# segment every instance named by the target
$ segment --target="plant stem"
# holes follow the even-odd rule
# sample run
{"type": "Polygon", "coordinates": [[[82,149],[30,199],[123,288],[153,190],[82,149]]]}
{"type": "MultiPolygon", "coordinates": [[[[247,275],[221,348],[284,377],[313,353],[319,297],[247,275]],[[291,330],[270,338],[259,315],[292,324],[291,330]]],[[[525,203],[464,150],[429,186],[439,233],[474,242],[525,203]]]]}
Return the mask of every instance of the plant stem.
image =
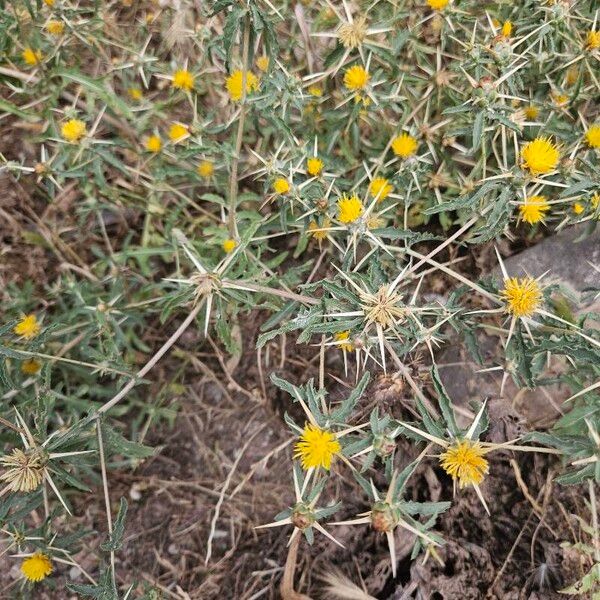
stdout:
{"type": "Polygon", "coordinates": [[[231,167],[230,181],[228,225],[229,234],[233,239],[237,235],[236,212],[236,207],[238,188],[238,168],[241,149],[246,113],[246,91],[248,67],[249,44],[250,32],[250,21],[247,16],[244,21],[244,28],[242,46],[242,91],[241,104],[234,155],[231,167]]]}

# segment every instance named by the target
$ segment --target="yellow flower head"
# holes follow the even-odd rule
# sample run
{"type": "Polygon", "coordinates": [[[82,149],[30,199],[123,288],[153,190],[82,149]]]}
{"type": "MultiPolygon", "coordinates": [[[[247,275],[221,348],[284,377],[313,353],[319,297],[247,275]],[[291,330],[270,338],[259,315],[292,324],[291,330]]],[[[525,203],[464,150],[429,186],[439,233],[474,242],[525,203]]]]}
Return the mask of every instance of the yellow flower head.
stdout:
{"type": "Polygon", "coordinates": [[[526,197],[524,203],[519,205],[519,212],[522,220],[531,225],[535,224],[543,220],[546,212],[550,210],[550,206],[544,196],[532,196],[530,197],[526,197]]]}
{"type": "Polygon", "coordinates": [[[341,452],[341,446],[333,434],[328,431],[322,430],[318,427],[307,423],[299,440],[294,447],[294,457],[300,459],[302,467],[306,470],[313,468],[323,467],[329,471],[333,457],[341,452]]]}
{"type": "Polygon", "coordinates": [[[338,201],[338,218],[340,222],[345,224],[354,222],[361,216],[364,211],[363,205],[360,199],[355,194],[349,197],[343,195],[338,201]]]}
{"type": "Polygon", "coordinates": [[[346,330],[348,331],[343,331],[334,333],[334,341],[339,342],[337,345],[338,348],[345,352],[350,352],[354,351],[354,345],[348,341],[344,340],[349,340],[350,336],[350,331],[346,330]]]}
{"type": "Polygon", "coordinates": [[[539,110],[536,106],[532,105],[529,105],[524,109],[524,113],[527,119],[531,121],[535,120],[538,116],[539,114],[539,110]]]}
{"type": "Polygon", "coordinates": [[[59,36],[63,34],[64,30],[64,22],[59,20],[50,20],[46,25],[46,30],[52,35],[59,36]]]}
{"type": "Polygon", "coordinates": [[[179,123],[173,123],[170,128],[168,134],[170,139],[173,143],[177,143],[181,141],[188,135],[189,131],[187,126],[183,124],[179,123]]]}
{"type": "Polygon", "coordinates": [[[42,366],[40,362],[35,359],[31,358],[26,360],[21,363],[21,372],[26,375],[33,375],[37,374],[40,370],[42,366]]]}
{"type": "Polygon", "coordinates": [[[61,128],[61,134],[64,139],[70,142],[77,143],[86,135],[87,131],[86,124],[82,121],[78,119],[70,119],[63,124],[61,128]]]}
{"type": "Polygon", "coordinates": [[[197,167],[197,171],[200,176],[204,178],[210,178],[214,173],[214,163],[208,160],[202,160],[197,167]]]}
{"type": "Polygon", "coordinates": [[[36,552],[35,554],[24,559],[20,568],[22,573],[27,580],[33,582],[37,582],[41,581],[51,574],[53,570],[52,562],[48,556],[40,552],[36,552]]]}
{"type": "Polygon", "coordinates": [[[36,316],[33,313],[28,315],[24,315],[14,328],[13,330],[15,334],[27,340],[35,338],[41,332],[41,326],[38,321],[36,316]]]}
{"type": "Polygon", "coordinates": [[[35,50],[27,46],[23,51],[21,55],[25,63],[30,66],[33,66],[41,62],[43,58],[43,53],[39,50],[35,50]]]}
{"type": "Polygon", "coordinates": [[[51,7],[54,6],[55,0],[44,0],[44,2],[47,6],[51,7]]]}
{"type": "Polygon", "coordinates": [[[454,480],[458,480],[460,489],[470,485],[479,485],[483,480],[489,469],[488,462],[484,457],[485,452],[479,443],[466,439],[460,441],[456,441],[443,452],[440,456],[441,466],[454,480]]]}
{"type": "Polygon", "coordinates": [[[162,149],[162,143],[161,138],[157,135],[151,135],[146,139],[145,144],[145,149],[150,152],[157,153],[162,149]]]}
{"type": "Polygon", "coordinates": [[[272,187],[273,190],[276,194],[283,195],[289,192],[291,188],[289,181],[283,177],[279,177],[273,182],[272,187]]]}
{"type": "Polygon", "coordinates": [[[357,91],[362,90],[367,86],[370,76],[368,72],[360,65],[355,65],[348,68],[345,72],[343,81],[346,88],[351,91],[357,91]]]}
{"type": "Polygon", "coordinates": [[[369,191],[372,196],[377,198],[378,203],[382,201],[393,191],[393,187],[386,178],[379,177],[372,180],[369,187],[369,191]]]}
{"type": "Polygon", "coordinates": [[[590,203],[591,203],[593,209],[596,210],[600,204],[600,193],[596,192],[590,199],[590,203]]]}
{"type": "Polygon", "coordinates": [[[268,57],[263,55],[256,59],[256,65],[261,72],[265,72],[268,70],[269,66],[269,59],[268,57]]]}
{"type": "Polygon", "coordinates": [[[585,136],[586,141],[588,145],[592,148],[600,148],[600,124],[594,124],[586,131],[585,136]]]}
{"type": "Polygon", "coordinates": [[[427,5],[434,10],[442,11],[448,4],[450,0],[427,0],[427,5]]]}
{"type": "Polygon", "coordinates": [[[561,107],[565,106],[567,104],[569,100],[569,96],[564,94],[554,94],[553,97],[554,103],[555,101],[556,106],[561,107]]]}
{"type": "Polygon", "coordinates": [[[505,21],[502,27],[502,35],[505,37],[510,37],[512,33],[513,26],[512,21],[508,20],[506,21],[505,21]]]}
{"type": "Polygon", "coordinates": [[[127,90],[128,95],[131,99],[139,102],[143,97],[143,93],[141,89],[137,87],[132,87],[127,90]]]}
{"type": "Polygon", "coordinates": [[[310,236],[319,241],[321,241],[327,238],[327,231],[322,230],[327,228],[331,226],[331,222],[329,218],[325,218],[323,221],[323,225],[319,226],[317,222],[313,220],[309,223],[308,230],[310,236]]]}
{"type": "Polygon", "coordinates": [[[316,177],[320,175],[323,169],[324,165],[323,161],[317,157],[311,157],[307,159],[307,171],[311,176],[316,177]]]}
{"type": "Polygon", "coordinates": [[[538,281],[528,276],[523,278],[509,278],[504,281],[505,287],[501,292],[501,297],[506,303],[506,311],[515,317],[529,317],[533,315],[542,301],[542,294],[538,281]]]}
{"type": "Polygon", "coordinates": [[[312,96],[315,97],[321,97],[323,93],[322,89],[316,85],[312,85],[307,88],[308,93],[312,96]]]}
{"type": "MultiPolygon", "coordinates": [[[[235,102],[242,100],[242,92],[243,74],[241,70],[236,70],[226,79],[226,87],[230,97],[235,102]]],[[[258,91],[259,82],[258,78],[249,70],[246,74],[246,94],[249,94],[254,91],[258,91]]]]}
{"type": "Polygon", "coordinates": [[[521,156],[524,167],[528,169],[532,175],[544,174],[550,172],[557,166],[560,156],[557,146],[552,142],[551,138],[539,137],[525,145],[521,151],[521,156]]]}
{"type": "Polygon", "coordinates": [[[579,75],[579,70],[577,66],[573,66],[568,69],[568,70],[566,74],[565,81],[566,85],[570,86],[575,84],[577,82],[579,75]]]}
{"type": "Polygon", "coordinates": [[[407,158],[411,156],[415,153],[418,146],[417,140],[413,137],[406,133],[402,133],[401,135],[394,138],[391,146],[395,155],[403,158],[407,158]]]}
{"type": "Polygon", "coordinates": [[[587,48],[592,50],[600,48],[600,31],[590,30],[587,34],[586,42],[587,48]]]}
{"type": "Polygon", "coordinates": [[[583,213],[585,209],[583,205],[581,203],[577,202],[576,201],[573,205],[573,212],[577,215],[579,215],[583,213]]]}
{"type": "Polygon", "coordinates": [[[173,75],[172,80],[172,87],[178,89],[189,91],[193,90],[194,84],[194,75],[190,72],[184,69],[175,71],[173,75]]]}
{"type": "Polygon", "coordinates": [[[225,240],[222,245],[224,251],[228,254],[232,252],[237,246],[238,244],[235,240],[230,238],[225,240]]]}

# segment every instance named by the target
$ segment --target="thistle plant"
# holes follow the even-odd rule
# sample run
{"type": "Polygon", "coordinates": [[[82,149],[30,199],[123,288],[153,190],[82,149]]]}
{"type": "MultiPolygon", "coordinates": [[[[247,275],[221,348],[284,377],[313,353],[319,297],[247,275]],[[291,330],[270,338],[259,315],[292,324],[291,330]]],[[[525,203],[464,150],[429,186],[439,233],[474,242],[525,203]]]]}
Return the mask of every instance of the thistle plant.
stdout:
{"type": "MultiPolygon", "coordinates": [[[[217,0],[199,4],[185,0],[85,2],[74,0],[17,0],[0,6],[0,121],[4,143],[0,153],[0,553],[20,566],[19,593],[39,596],[41,586],[59,585],[84,597],[114,599],[188,593],[183,582],[137,581],[137,565],[127,572],[117,556],[126,541],[126,501],[116,507],[115,470],[135,469],[166,447],[162,444],[192,398],[195,418],[224,408],[196,394],[209,378],[227,400],[232,427],[260,406],[265,449],[271,433],[284,439],[277,449],[291,485],[272,523],[232,518],[231,539],[264,540],[272,528],[290,525],[289,549],[272,548],[283,568],[281,597],[298,598],[293,582],[299,554],[335,543],[337,562],[356,559],[333,534],[337,525],[368,525],[386,538],[393,573],[384,589],[399,583],[397,544],[401,536],[414,535],[411,558],[444,560],[444,528],[457,496],[483,504],[491,523],[501,507],[488,488],[509,452],[517,469],[526,452],[547,456],[543,464],[558,485],[577,485],[586,499],[575,519],[589,543],[571,540],[586,570],[565,580],[564,593],[589,593],[598,582],[599,544],[595,486],[600,482],[600,336],[598,330],[600,267],[593,252],[579,261],[587,283],[577,291],[528,257],[534,245],[574,229],[564,254],[595,238],[600,217],[599,12],[595,2],[558,0],[477,3],[472,0],[341,1],[217,0]],[[538,389],[557,408],[547,427],[498,440],[493,434],[492,399],[512,409],[523,392],[538,389]],[[448,394],[440,375],[444,349],[451,345],[464,350],[480,373],[498,374],[493,392],[482,392],[476,404],[448,394]],[[104,543],[84,543],[80,518],[91,501],[103,513],[104,543]],[[403,384],[383,401],[373,383],[381,374],[403,384]],[[272,410],[276,388],[283,391],[283,420],[272,410]],[[524,249],[525,267],[516,271],[506,259],[524,249]],[[424,485],[425,473],[440,480],[438,499],[424,485]],[[565,399],[554,398],[557,383],[567,390],[565,399]]],[[[183,568],[188,586],[205,597],[216,562],[211,549],[222,507],[230,505],[275,450],[256,462],[233,491],[229,489],[251,437],[236,455],[226,481],[202,482],[202,493],[217,499],[202,549],[207,569],[183,568]]],[[[265,595],[240,575],[227,592],[238,598],[265,595]]],[[[517,480],[542,529],[550,529],[537,499],[517,480]]],[[[280,576],[272,555],[265,563],[275,582],[280,576]]],[[[219,447],[210,456],[222,468],[226,451],[219,447]]],[[[236,553],[223,550],[223,565],[236,553]]]]}

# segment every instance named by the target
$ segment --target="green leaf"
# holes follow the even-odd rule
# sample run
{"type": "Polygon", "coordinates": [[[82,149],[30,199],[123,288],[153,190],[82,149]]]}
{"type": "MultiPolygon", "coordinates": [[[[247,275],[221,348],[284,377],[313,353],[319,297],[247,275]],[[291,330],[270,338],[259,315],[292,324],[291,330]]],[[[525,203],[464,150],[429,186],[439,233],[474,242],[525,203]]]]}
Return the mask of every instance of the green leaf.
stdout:
{"type": "Polygon", "coordinates": [[[101,544],[101,549],[107,552],[113,552],[118,550],[122,547],[125,527],[125,521],[128,505],[124,497],[121,497],[120,502],[119,510],[113,526],[113,530],[108,539],[105,543],[101,544]]]}

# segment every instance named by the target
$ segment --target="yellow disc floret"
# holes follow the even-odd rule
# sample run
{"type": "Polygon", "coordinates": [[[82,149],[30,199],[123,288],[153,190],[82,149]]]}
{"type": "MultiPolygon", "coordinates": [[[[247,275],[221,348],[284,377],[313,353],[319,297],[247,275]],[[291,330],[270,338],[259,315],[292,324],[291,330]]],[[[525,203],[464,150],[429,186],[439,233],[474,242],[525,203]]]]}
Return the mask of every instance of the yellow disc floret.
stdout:
{"type": "Polygon", "coordinates": [[[560,156],[557,146],[552,141],[550,138],[538,137],[525,145],[521,151],[521,156],[524,167],[528,169],[532,175],[544,174],[550,172],[557,166],[560,156]]]}
{"type": "Polygon", "coordinates": [[[528,276],[523,278],[517,278],[515,277],[506,279],[504,283],[505,287],[501,292],[501,298],[506,302],[506,311],[515,317],[519,318],[532,316],[542,301],[543,296],[538,281],[528,276]]]}
{"type": "Polygon", "coordinates": [[[600,31],[590,30],[587,34],[586,41],[586,45],[588,49],[594,50],[600,48],[600,31]]]}
{"type": "Polygon", "coordinates": [[[351,91],[357,91],[362,90],[367,86],[370,76],[368,72],[360,65],[355,65],[349,68],[345,71],[343,80],[346,88],[351,91]]]}
{"type": "Polygon", "coordinates": [[[600,148],[600,124],[594,124],[586,131],[585,136],[586,141],[589,147],[594,148],[600,148]]]}
{"type": "Polygon", "coordinates": [[[407,158],[415,154],[418,144],[417,140],[413,137],[406,133],[402,133],[402,134],[394,138],[391,145],[394,154],[402,158],[407,158]]]}
{"type": "Polygon", "coordinates": [[[369,187],[369,191],[372,196],[377,199],[378,203],[382,201],[393,191],[393,187],[386,178],[379,177],[372,180],[369,187]]]}
{"type": "Polygon", "coordinates": [[[322,160],[317,157],[311,157],[307,159],[307,171],[311,176],[316,177],[320,175],[323,169],[324,164],[322,160]]]}
{"type": "Polygon", "coordinates": [[[363,205],[360,199],[355,195],[348,197],[345,195],[338,200],[338,218],[340,222],[346,224],[354,222],[361,216],[364,211],[363,205]]]}
{"type": "Polygon", "coordinates": [[[172,80],[172,87],[177,89],[181,89],[187,91],[191,91],[194,86],[194,75],[190,72],[184,69],[175,71],[173,75],[172,80]]]}
{"type": "Polygon", "coordinates": [[[237,246],[238,245],[236,240],[230,238],[225,240],[222,245],[224,251],[229,254],[230,253],[234,250],[237,246]]]}
{"type": "Polygon", "coordinates": [[[197,167],[197,171],[200,176],[204,178],[210,178],[214,173],[214,165],[211,161],[207,160],[202,160],[197,167]]]}
{"type": "Polygon", "coordinates": [[[146,150],[153,153],[159,153],[162,148],[162,143],[161,138],[157,135],[151,135],[146,139],[145,146],[146,150]]]}
{"type": "Polygon", "coordinates": [[[50,20],[46,25],[46,29],[51,35],[58,36],[62,35],[64,31],[64,22],[59,20],[50,20]]]}
{"type": "Polygon", "coordinates": [[[272,185],[272,189],[276,194],[283,195],[289,192],[291,188],[289,181],[282,177],[278,177],[280,178],[275,179],[272,185]]]}
{"type": "Polygon", "coordinates": [[[41,327],[35,315],[33,313],[28,315],[24,315],[14,328],[13,330],[15,334],[27,340],[35,338],[41,332],[41,327]]]}
{"type": "Polygon", "coordinates": [[[37,551],[35,554],[24,559],[21,565],[20,569],[25,578],[29,581],[33,582],[37,582],[41,581],[51,574],[53,570],[52,562],[46,554],[37,551]]]}
{"type": "Polygon", "coordinates": [[[61,128],[61,134],[64,139],[70,142],[76,143],[80,141],[87,133],[86,124],[82,121],[78,119],[70,119],[63,124],[61,128]]]}
{"type": "Polygon", "coordinates": [[[450,0],[427,0],[427,4],[434,10],[442,11],[448,4],[450,0]]]}
{"type": "Polygon", "coordinates": [[[168,134],[170,140],[174,143],[181,141],[188,135],[189,131],[188,127],[186,125],[179,123],[173,123],[170,128],[168,134]]]}
{"type": "Polygon", "coordinates": [[[315,425],[307,424],[294,448],[294,457],[300,459],[302,467],[306,470],[313,468],[323,467],[329,471],[333,457],[341,452],[341,445],[332,433],[321,429],[315,425]]]}
{"type": "Polygon", "coordinates": [[[43,53],[39,50],[35,50],[27,46],[23,51],[21,55],[24,61],[27,65],[32,66],[36,65],[42,61],[43,57],[43,53]]]}
{"type": "Polygon", "coordinates": [[[532,196],[525,199],[524,203],[519,205],[519,212],[522,220],[531,225],[535,224],[543,220],[546,212],[551,208],[549,204],[544,196],[532,196]]]}
{"type": "Polygon", "coordinates": [[[448,447],[445,452],[440,455],[441,466],[454,480],[458,480],[460,489],[470,485],[479,485],[483,480],[489,469],[488,462],[484,457],[485,452],[479,443],[465,439],[456,442],[448,447]]]}
{"type": "MultiPolygon", "coordinates": [[[[241,101],[242,97],[243,72],[240,70],[236,70],[226,79],[226,88],[231,99],[235,102],[241,101]]],[[[258,91],[259,82],[258,78],[251,72],[249,70],[246,74],[246,94],[250,94],[253,91],[258,91]]]]}

